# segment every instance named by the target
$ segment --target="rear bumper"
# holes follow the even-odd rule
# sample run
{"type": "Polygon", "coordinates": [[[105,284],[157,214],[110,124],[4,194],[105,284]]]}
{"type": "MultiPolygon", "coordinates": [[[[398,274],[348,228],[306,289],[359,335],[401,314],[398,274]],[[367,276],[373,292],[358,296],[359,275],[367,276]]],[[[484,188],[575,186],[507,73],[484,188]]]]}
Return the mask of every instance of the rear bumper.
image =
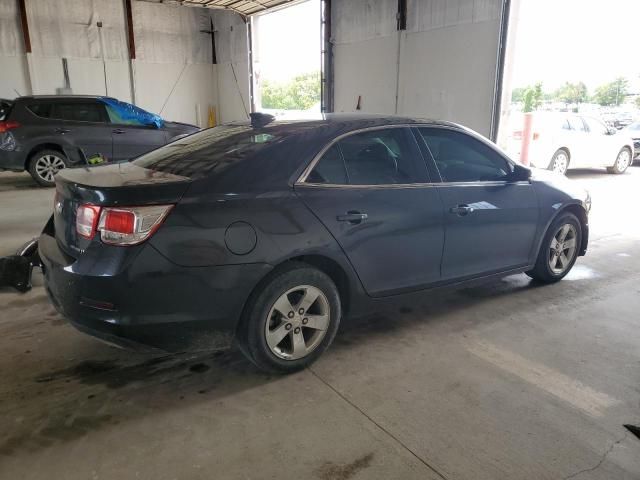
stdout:
{"type": "Polygon", "coordinates": [[[126,257],[113,255],[112,247],[121,252],[123,248],[102,246],[102,256],[88,251],[76,259],[68,256],[60,249],[55,238],[44,232],[39,239],[39,251],[43,265],[46,291],[57,310],[81,331],[124,347],[137,349],[150,347],[167,351],[208,350],[225,347],[231,342],[246,299],[259,281],[272,268],[265,264],[255,264],[206,267],[181,267],[170,262],[150,245],[141,246],[137,254],[126,257]]]}
{"type": "Polygon", "coordinates": [[[21,150],[6,150],[0,149],[0,170],[4,170],[15,171],[20,172],[25,170],[25,152],[21,150]]]}

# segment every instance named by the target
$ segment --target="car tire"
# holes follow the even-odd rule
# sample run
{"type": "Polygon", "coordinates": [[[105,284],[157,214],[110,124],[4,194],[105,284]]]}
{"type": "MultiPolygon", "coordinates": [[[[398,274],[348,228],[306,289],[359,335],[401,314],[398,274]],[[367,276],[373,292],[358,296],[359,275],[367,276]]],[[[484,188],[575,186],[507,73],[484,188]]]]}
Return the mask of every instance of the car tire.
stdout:
{"type": "Polygon", "coordinates": [[[607,168],[607,172],[613,174],[620,174],[624,173],[633,162],[632,153],[628,147],[623,147],[620,151],[613,166],[607,168]]]}
{"type": "Polygon", "coordinates": [[[582,227],[577,217],[569,211],[561,214],[552,222],[543,239],[534,268],[526,273],[529,277],[544,283],[553,283],[559,281],[567,275],[575,263],[580,251],[582,239],[582,227]]]}
{"type": "Polygon", "coordinates": [[[547,169],[551,171],[554,171],[563,175],[566,174],[569,165],[570,159],[569,152],[564,149],[558,149],[553,155],[551,160],[547,169]]]}
{"type": "Polygon", "coordinates": [[[55,184],[54,176],[62,169],[66,168],[68,164],[68,159],[64,154],[58,151],[49,149],[45,149],[37,152],[31,156],[28,166],[28,171],[34,180],[42,187],[53,187],[55,184]]]}
{"type": "Polygon", "coordinates": [[[292,262],[272,273],[253,293],[245,307],[238,331],[238,343],[243,353],[261,370],[278,373],[290,373],[305,368],[315,361],[328,347],[332,342],[338,329],[341,316],[341,303],[338,291],[330,277],[323,272],[306,264],[298,262],[292,262]]]}

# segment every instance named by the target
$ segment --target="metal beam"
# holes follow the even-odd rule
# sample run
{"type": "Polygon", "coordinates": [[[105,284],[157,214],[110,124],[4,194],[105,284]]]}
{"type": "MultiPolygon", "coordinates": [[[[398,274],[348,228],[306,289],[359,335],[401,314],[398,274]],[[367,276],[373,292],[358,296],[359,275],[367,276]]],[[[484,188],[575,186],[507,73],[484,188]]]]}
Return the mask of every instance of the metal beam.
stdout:
{"type": "Polygon", "coordinates": [[[333,112],[334,108],[334,93],[333,88],[334,84],[333,71],[333,48],[331,36],[332,35],[331,10],[331,0],[322,0],[321,3],[321,60],[321,112],[326,113],[333,112]]]}
{"type": "Polygon", "coordinates": [[[511,0],[502,0],[500,23],[499,40],[497,56],[494,90],[494,95],[491,120],[490,133],[490,138],[493,142],[497,142],[498,131],[501,117],[502,100],[502,96],[504,79],[505,63],[509,24],[511,8],[511,0]]]}
{"type": "Polygon", "coordinates": [[[18,4],[19,8],[21,23],[23,35],[25,50],[26,53],[32,53],[32,49],[29,29],[28,25],[26,9],[25,0],[18,0],[18,4]]]}
{"type": "Polygon", "coordinates": [[[127,30],[127,37],[128,43],[129,55],[132,60],[136,58],[136,52],[134,32],[133,23],[133,18],[131,0],[124,0],[126,18],[127,30]]]}

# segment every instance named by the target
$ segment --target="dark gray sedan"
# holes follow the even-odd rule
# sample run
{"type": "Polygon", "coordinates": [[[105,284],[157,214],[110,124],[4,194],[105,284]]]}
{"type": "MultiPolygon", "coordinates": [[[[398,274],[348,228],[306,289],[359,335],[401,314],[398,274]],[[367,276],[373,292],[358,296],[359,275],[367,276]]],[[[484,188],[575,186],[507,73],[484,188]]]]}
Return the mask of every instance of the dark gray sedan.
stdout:
{"type": "Polygon", "coordinates": [[[253,114],[253,123],[218,127],[188,136],[128,163],[66,170],[57,175],[55,209],[39,240],[39,250],[44,266],[46,288],[55,307],[79,329],[112,342],[128,345],[150,345],[170,350],[215,348],[236,339],[247,356],[262,369],[289,372],[313,362],[331,343],[342,318],[379,310],[383,306],[441,288],[461,286],[523,272],[540,282],[552,283],[562,279],[588,247],[590,197],[563,176],[546,171],[535,172],[511,161],[491,143],[468,129],[449,123],[397,117],[328,115],[320,121],[272,121],[267,115],[253,114]]]}
{"type": "Polygon", "coordinates": [[[130,104],[108,97],[86,96],[29,96],[8,100],[0,99],[0,170],[28,171],[41,186],[54,186],[54,174],[63,168],[85,163],[86,158],[102,161],[120,161],[130,159],[166,144],[178,136],[195,132],[199,129],[192,125],[166,121],[159,117],[130,104]]]}

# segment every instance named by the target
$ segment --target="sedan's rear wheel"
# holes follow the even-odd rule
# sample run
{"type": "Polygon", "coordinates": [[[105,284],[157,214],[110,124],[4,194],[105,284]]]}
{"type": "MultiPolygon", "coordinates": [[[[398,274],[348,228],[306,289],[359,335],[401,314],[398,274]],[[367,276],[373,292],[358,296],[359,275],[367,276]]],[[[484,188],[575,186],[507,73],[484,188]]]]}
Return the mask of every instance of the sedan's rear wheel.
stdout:
{"type": "Polygon", "coordinates": [[[615,174],[621,174],[625,172],[632,162],[632,156],[631,152],[628,147],[624,147],[619,153],[613,166],[607,168],[607,172],[615,174]]]}
{"type": "Polygon", "coordinates": [[[341,312],[340,298],[335,285],[327,275],[312,267],[299,263],[293,263],[273,274],[259,290],[253,294],[247,305],[238,334],[238,338],[241,348],[248,358],[260,368],[267,371],[290,372],[304,368],[317,359],[333,340],[339,324],[341,312]]]}
{"type": "Polygon", "coordinates": [[[538,256],[535,267],[526,273],[532,278],[547,283],[554,283],[567,275],[575,263],[581,246],[582,232],[581,225],[576,216],[568,212],[561,215],[552,223],[544,237],[538,256]]]}
{"type": "Polygon", "coordinates": [[[565,175],[569,165],[569,155],[567,151],[563,149],[559,149],[553,156],[551,161],[547,169],[561,174],[565,175]]]}
{"type": "Polygon", "coordinates": [[[54,176],[62,169],[66,168],[67,163],[67,159],[65,155],[55,150],[41,150],[32,156],[30,160],[28,170],[32,177],[40,186],[49,187],[54,186],[55,184],[54,176]]]}

